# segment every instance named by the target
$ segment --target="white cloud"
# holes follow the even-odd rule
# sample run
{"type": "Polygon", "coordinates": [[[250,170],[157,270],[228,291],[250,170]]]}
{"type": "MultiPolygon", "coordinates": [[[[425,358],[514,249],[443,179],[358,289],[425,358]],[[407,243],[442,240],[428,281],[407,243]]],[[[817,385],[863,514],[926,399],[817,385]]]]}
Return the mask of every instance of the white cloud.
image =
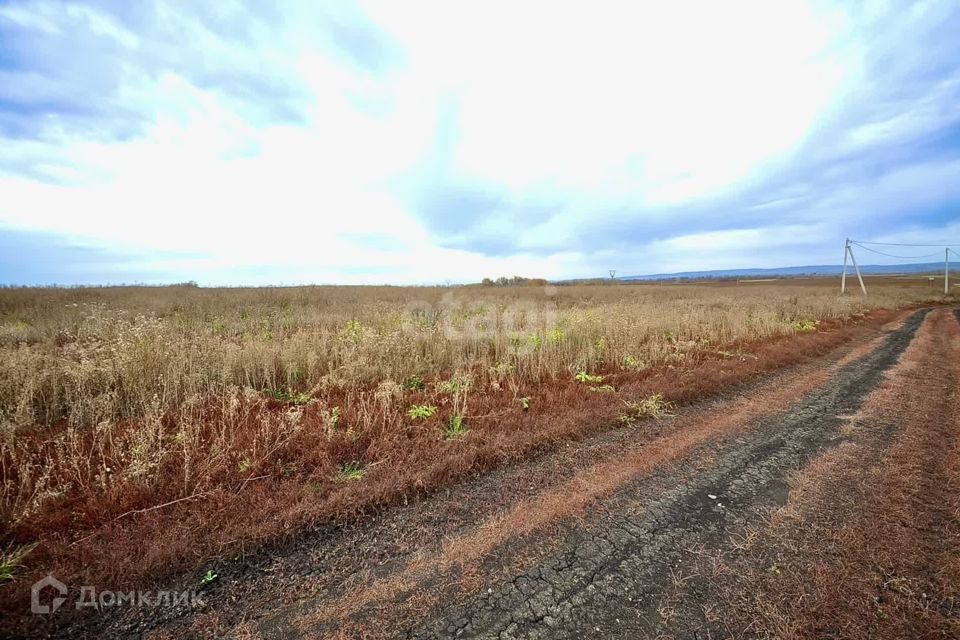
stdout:
{"type": "Polygon", "coordinates": [[[804,3],[740,3],[735,5],[680,2],[664,4],[599,3],[586,8],[552,3],[441,5],[431,22],[439,27],[424,31],[420,13],[392,3],[368,7],[384,27],[408,45],[410,64],[402,80],[416,93],[440,89],[458,96],[458,139],[454,155],[457,169],[463,174],[521,191],[547,183],[568,191],[595,191],[605,195],[637,195],[656,203],[683,201],[722,188],[748,175],[757,164],[795,148],[827,107],[844,77],[844,59],[824,55],[842,26],[834,17],[813,13],[804,3]]]}
{"type": "MultiPolygon", "coordinates": [[[[56,114],[13,114],[34,127],[33,134],[0,137],[0,222],[20,228],[54,231],[108,247],[185,253],[199,257],[143,261],[152,267],[230,280],[231,270],[259,265],[286,268],[292,279],[334,281],[443,281],[518,274],[560,277],[592,274],[596,256],[621,260],[610,248],[580,246],[586,224],[626,225],[639,214],[659,229],[670,223],[677,206],[700,206],[741,192],[785,169],[845,109],[858,88],[872,89],[869,31],[882,18],[831,9],[817,2],[592,4],[589,8],[552,3],[418,4],[373,1],[334,10],[289,2],[256,15],[258,5],[216,4],[213,18],[194,15],[186,5],[157,2],[157,12],[137,21],[83,5],[17,2],[0,8],[0,26],[42,42],[32,54],[46,57],[38,68],[0,70],[0,97],[24,104],[57,103],[56,114]],[[461,234],[454,250],[416,208],[414,194],[431,180],[460,181],[505,193],[502,206],[461,234]],[[510,238],[516,254],[490,258],[469,235],[510,238]],[[550,214],[527,220],[514,207],[518,203],[550,207],[550,214]],[[130,119],[124,135],[108,135],[112,117],[130,119]],[[69,118],[73,106],[89,112],[82,127],[69,118]],[[388,248],[364,239],[384,236],[394,239],[388,248]],[[99,95],[77,95],[88,79],[99,95]],[[61,59],[71,67],[63,76],[52,71],[61,59]]],[[[680,255],[694,261],[703,241],[723,248],[722,266],[759,247],[780,246],[762,239],[772,225],[795,244],[841,231],[830,219],[864,193],[860,182],[822,201],[806,233],[768,206],[769,224],[729,229],[722,210],[714,211],[720,231],[676,229],[674,239],[637,238],[649,265],[680,255]]],[[[960,116],[951,98],[958,93],[956,74],[910,104],[877,109],[829,146],[835,154],[866,152],[880,143],[927,135],[960,116]]],[[[879,192],[889,199],[932,177],[947,178],[954,165],[936,161],[878,178],[879,192]]],[[[920,207],[957,194],[945,187],[915,201],[920,207]]],[[[909,23],[921,31],[930,21],[921,10],[909,23]]]]}

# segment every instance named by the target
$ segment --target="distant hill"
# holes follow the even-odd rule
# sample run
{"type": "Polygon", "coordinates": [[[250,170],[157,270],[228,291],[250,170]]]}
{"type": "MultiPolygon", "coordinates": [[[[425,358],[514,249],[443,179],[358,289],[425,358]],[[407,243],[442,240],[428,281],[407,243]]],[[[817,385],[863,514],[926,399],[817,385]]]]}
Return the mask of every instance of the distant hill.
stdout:
{"type": "MultiPolygon", "coordinates": [[[[808,265],[804,266],[769,268],[753,268],[695,271],[625,276],[616,278],[624,281],[683,279],[709,279],[782,277],[841,275],[843,269],[842,265],[808,265]]],[[[935,272],[943,272],[943,262],[886,265],[860,265],[861,272],[867,274],[891,274],[895,273],[912,274],[935,272]]],[[[854,273],[852,265],[848,267],[850,275],[854,273]]]]}

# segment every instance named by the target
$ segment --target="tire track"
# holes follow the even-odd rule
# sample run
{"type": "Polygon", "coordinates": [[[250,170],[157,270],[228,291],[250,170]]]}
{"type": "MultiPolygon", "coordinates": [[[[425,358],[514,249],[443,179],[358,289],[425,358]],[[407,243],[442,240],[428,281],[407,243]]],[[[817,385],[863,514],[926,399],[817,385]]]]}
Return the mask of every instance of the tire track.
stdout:
{"type": "MultiPolygon", "coordinates": [[[[921,331],[894,369],[844,430],[851,436],[842,446],[828,450],[791,479],[790,500],[754,529],[749,547],[739,547],[722,559],[721,572],[711,572],[710,585],[724,618],[741,636],[795,639],[812,637],[877,638],[960,638],[960,474],[960,320],[944,308],[929,315],[921,331]]],[[[683,616],[686,626],[706,635],[716,628],[701,616],[683,616]]],[[[673,598],[679,603],[690,600],[686,587],[673,598]]]]}
{"type": "MultiPolygon", "coordinates": [[[[453,532],[439,546],[424,544],[418,553],[396,571],[357,583],[353,589],[319,598],[316,605],[306,607],[280,627],[258,625],[270,637],[333,636],[347,629],[353,634],[371,638],[398,637],[404,629],[431,611],[478,588],[477,584],[510,579],[533,559],[543,557],[555,547],[562,547],[563,537],[557,529],[570,529],[575,536],[578,518],[609,503],[608,497],[624,487],[634,485],[629,495],[637,495],[636,479],[649,477],[654,470],[686,458],[700,446],[749,430],[759,418],[782,412],[827,382],[846,363],[863,357],[879,344],[873,341],[849,349],[836,360],[831,358],[748,389],[746,393],[691,411],[684,411],[664,423],[648,422],[618,434],[603,446],[604,456],[590,466],[575,458],[573,475],[553,470],[547,478],[534,473],[538,482],[550,482],[544,489],[514,502],[501,499],[504,513],[475,520],[479,525],[453,532]],[[665,434],[650,440],[648,431],[665,434]]],[[[666,486],[651,481],[641,494],[648,504],[659,499],[676,485],[675,481],[666,486]]],[[[518,478],[530,473],[532,465],[519,465],[518,478]]],[[[492,491],[502,492],[505,483],[497,482],[492,491]]]]}
{"type": "Polygon", "coordinates": [[[455,607],[439,609],[421,629],[408,635],[417,639],[454,637],[473,638],[545,638],[578,637],[633,638],[656,634],[664,613],[657,610],[660,598],[678,573],[684,549],[721,547],[732,532],[742,529],[763,508],[784,503],[787,489],[784,477],[840,438],[839,429],[846,415],[855,413],[910,343],[929,310],[916,311],[873,352],[840,368],[834,377],[788,411],[761,419],[751,432],[712,446],[710,464],[698,465],[695,455],[674,469],[664,470],[641,482],[673,486],[651,502],[631,505],[630,494],[643,487],[628,487],[617,499],[621,511],[569,536],[563,549],[526,571],[455,607]]]}

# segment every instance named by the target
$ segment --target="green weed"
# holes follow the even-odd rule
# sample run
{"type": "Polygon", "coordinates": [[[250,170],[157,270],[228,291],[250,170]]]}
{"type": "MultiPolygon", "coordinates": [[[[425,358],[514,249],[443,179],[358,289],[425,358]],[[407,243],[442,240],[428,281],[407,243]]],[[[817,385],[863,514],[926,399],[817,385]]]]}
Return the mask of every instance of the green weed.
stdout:
{"type": "Polygon", "coordinates": [[[590,375],[585,371],[581,370],[575,375],[575,379],[579,382],[586,384],[600,384],[603,380],[603,376],[599,375],[590,375]]]}
{"type": "Polygon", "coordinates": [[[432,417],[437,412],[437,407],[424,405],[414,405],[408,409],[408,416],[412,419],[426,419],[432,417]]]}
{"type": "Polygon", "coordinates": [[[340,477],[344,480],[361,480],[365,472],[359,462],[353,461],[345,463],[340,466],[340,477]]]}
{"type": "Polygon", "coordinates": [[[469,430],[465,424],[463,415],[455,414],[450,419],[444,431],[444,434],[447,439],[452,439],[464,436],[469,430]]]}
{"type": "Polygon", "coordinates": [[[287,390],[272,390],[271,396],[278,401],[294,405],[303,405],[307,403],[311,400],[311,394],[304,392],[294,392],[287,390]]]}
{"type": "Polygon", "coordinates": [[[623,367],[626,369],[638,371],[647,368],[647,364],[643,361],[630,354],[626,354],[623,359],[623,367]]]}
{"type": "Polygon", "coordinates": [[[419,375],[412,375],[405,380],[403,385],[406,389],[415,391],[419,391],[424,389],[425,385],[423,378],[419,375]]]}
{"type": "Polygon", "coordinates": [[[336,406],[329,409],[325,409],[321,411],[321,417],[328,437],[332,435],[336,430],[341,418],[341,412],[340,407],[336,406]]]}
{"type": "Polygon", "coordinates": [[[36,547],[36,543],[15,547],[11,552],[0,553],[0,584],[7,581],[12,580],[14,570],[22,565],[24,558],[36,547]]]}
{"type": "Polygon", "coordinates": [[[590,389],[591,391],[598,392],[612,393],[616,391],[614,386],[607,384],[596,386],[591,386],[590,389]]]}

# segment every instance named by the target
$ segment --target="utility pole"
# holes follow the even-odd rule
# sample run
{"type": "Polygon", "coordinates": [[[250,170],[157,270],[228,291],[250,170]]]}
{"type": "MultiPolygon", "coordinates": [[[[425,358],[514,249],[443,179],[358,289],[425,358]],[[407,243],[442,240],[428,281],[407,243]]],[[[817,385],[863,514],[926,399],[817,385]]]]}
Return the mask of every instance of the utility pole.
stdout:
{"type": "Polygon", "coordinates": [[[944,295],[948,295],[949,291],[949,246],[945,250],[945,263],[944,286],[944,295]]]}
{"type": "Polygon", "coordinates": [[[857,276],[862,292],[865,297],[867,296],[867,291],[853,251],[848,238],[847,243],[847,250],[856,272],[857,276]]]}
{"type": "Polygon", "coordinates": [[[850,241],[848,237],[845,242],[844,257],[844,264],[841,285],[841,294],[845,293],[846,286],[847,266],[848,256],[853,265],[863,294],[865,297],[867,293],[854,253],[853,253],[850,241]]]}
{"type": "Polygon", "coordinates": [[[614,269],[608,271],[611,279],[613,279],[615,278],[616,270],[614,269]]]}
{"type": "Polygon", "coordinates": [[[850,248],[849,246],[850,244],[849,238],[845,239],[844,253],[844,257],[842,277],[841,284],[841,295],[845,294],[847,271],[847,265],[850,248]]]}

